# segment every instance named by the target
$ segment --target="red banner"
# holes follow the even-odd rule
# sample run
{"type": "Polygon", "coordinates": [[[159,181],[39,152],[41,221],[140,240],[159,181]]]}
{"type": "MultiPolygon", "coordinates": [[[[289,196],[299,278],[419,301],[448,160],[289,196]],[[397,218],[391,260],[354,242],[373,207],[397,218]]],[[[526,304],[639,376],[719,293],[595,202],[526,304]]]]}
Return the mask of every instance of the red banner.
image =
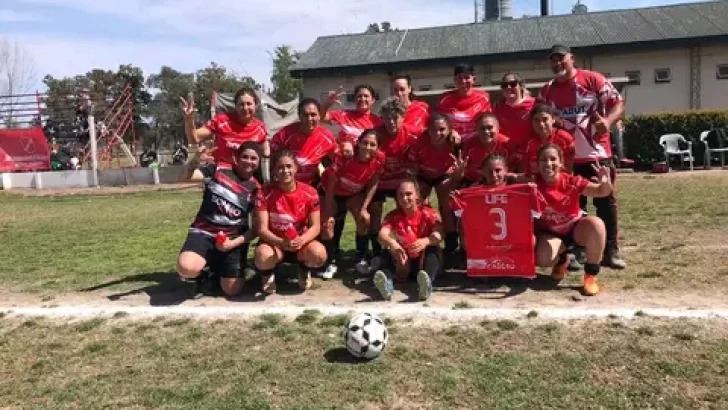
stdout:
{"type": "Polygon", "coordinates": [[[50,152],[47,140],[41,127],[35,127],[24,129],[0,129],[0,172],[27,171],[45,171],[50,170],[50,152]]]}

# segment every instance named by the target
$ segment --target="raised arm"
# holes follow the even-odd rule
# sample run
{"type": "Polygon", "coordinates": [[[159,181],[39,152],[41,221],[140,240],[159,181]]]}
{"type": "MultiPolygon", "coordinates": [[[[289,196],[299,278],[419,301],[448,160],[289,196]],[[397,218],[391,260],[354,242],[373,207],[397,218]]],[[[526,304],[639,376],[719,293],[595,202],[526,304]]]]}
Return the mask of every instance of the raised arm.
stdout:
{"type": "Polygon", "coordinates": [[[204,126],[196,129],[194,116],[195,110],[193,99],[186,100],[180,96],[181,106],[184,116],[185,134],[189,145],[194,145],[212,138],[213,134],[211,130],[204,126]]]}
{"type": "Polygon", "coordinates": [[[598,182],[589,182],[583,191],[583,195],[591,197],[605,197],[610,195],[613,189],[611,181],[610,168],[596,164],[591,166],[597,171],[597,178],[598,182]]]}

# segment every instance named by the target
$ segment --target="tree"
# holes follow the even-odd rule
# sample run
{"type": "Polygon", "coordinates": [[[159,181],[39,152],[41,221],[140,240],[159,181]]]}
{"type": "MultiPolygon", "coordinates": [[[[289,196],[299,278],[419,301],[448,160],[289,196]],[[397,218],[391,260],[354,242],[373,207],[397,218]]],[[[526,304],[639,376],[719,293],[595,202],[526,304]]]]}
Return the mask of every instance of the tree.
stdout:
{"type": "Polygon", "coordinates": [[[183,73],[164,65],[159,73],[150,75],[146,82],[147,86],[158,90],[149,106],[150,132],[144,137],[145,147],[149,147],[153,144],[158,147],[171,145],[177,141],[184,140],[184,118],[180,108],[180,97],[185,98],[195,90],[195,77],[193,73],[183,73]]]}
{"type": "Polygon", "coordinates": [[[276,101],[280,103],[288,102],[297,98],[303,93],[303,81],[292,77],[289,70],[296,64],[300,57],[301,53],[296,51],[292,51],[290,46],[286,45],[281,45],[276,48],[272,56],[273,68],[270,79],[273,86],[273,96],[276,101]]]}
{"type": "Polygon", "coordinates": [[[369,24],[365,32],[366,33],[377,33],[381,32],[381,30],[378,23],[374,22],[376,23],[373,23],[369,24]]]}
{"type": "MultiPolygon", "coordinates": [[[[37,79],[35,69],[35,63],[32,55],[25,50],[16,42],[12,43],[6,39],[0,39],[0,96],[12,96],[20,94],[30,93],[37,79]]],[[[8,97],[0,99],[0,112],[6,124],[16,125],[19,122],[14,118],[15,104],[18,98],[12,97],[8,97]]]]}
{"type": "Polygon", "coordinates": [[[195,85],[194,89],[195,95],[195,105],[202,119],[206,120],[210,118],[211,106],[211,99],[213,91],[220,93],[233,93],[244,87],[259,89],[260,87],[253,78],[246,76],[240,76],[215,62],[211,62],[210,66],[197,71],[195,75],[195,85]]]}
{"type": "Polygon", "coordinates": [[[376,33],[385,32],[398,31],[398,29],[397,28],[393,28],[390,22],[388,21],[383,21],[385,22],[381,22],[381,26],[380,27],[380,23],[370,23],[367,28],[365,32],[366,33],[376,33]]]}

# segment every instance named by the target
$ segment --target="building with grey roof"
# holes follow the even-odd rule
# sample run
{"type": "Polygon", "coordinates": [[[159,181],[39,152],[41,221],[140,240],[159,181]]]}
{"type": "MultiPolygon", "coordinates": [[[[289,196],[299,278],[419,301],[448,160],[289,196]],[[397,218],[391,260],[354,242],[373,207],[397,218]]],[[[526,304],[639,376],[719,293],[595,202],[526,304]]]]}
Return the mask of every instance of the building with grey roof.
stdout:
{"type": "Polygon", "coordinates": [[[554,15],[437,27],[421,28],[378,33],[319,37],[290,72],[304,80],[304,95],[323,99],[328,91],[342,86],[351,92],[356,84],[368,83],[374,86],[381,98],[389,96],[389,79],[394,75],[406,73],[412,76],[414,89],[432,103],[442,91],[453,87],[452,66],[459,62],[470,62],[476,66],[478,84],[498,94],[497,85],[505,71],[516,71],[537,91],[539,85],[551,78],[546,52],[553,44],[562,43],[570,46],[576,55],[578,66],[602,72],[621,84],[630,80],[625,92],[628,103],[628,114],[696,108],[728,108],[728,1],[714,1],[635,9],[594,12],[554,15]]]}

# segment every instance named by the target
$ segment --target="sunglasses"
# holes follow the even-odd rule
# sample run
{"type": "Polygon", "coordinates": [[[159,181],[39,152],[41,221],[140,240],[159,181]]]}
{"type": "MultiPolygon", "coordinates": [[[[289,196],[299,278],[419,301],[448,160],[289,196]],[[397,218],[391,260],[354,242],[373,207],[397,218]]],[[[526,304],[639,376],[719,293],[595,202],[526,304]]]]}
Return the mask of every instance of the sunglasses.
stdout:
{"type": "Polygon", "coordinates": [[[490,125],[482,125],[484,126],[479,126],[479,129],[484,131],[486,130],[490,130],[494,129],[494,126],[490,125]]]}
{"type": "Polygon", "coordinates": [[[505,82],[501,82],[500,86],[502,89],[511,88],[517,88],[515,87],[519,86],[519,82],[515,80],[511,81],[505,82]]]}

